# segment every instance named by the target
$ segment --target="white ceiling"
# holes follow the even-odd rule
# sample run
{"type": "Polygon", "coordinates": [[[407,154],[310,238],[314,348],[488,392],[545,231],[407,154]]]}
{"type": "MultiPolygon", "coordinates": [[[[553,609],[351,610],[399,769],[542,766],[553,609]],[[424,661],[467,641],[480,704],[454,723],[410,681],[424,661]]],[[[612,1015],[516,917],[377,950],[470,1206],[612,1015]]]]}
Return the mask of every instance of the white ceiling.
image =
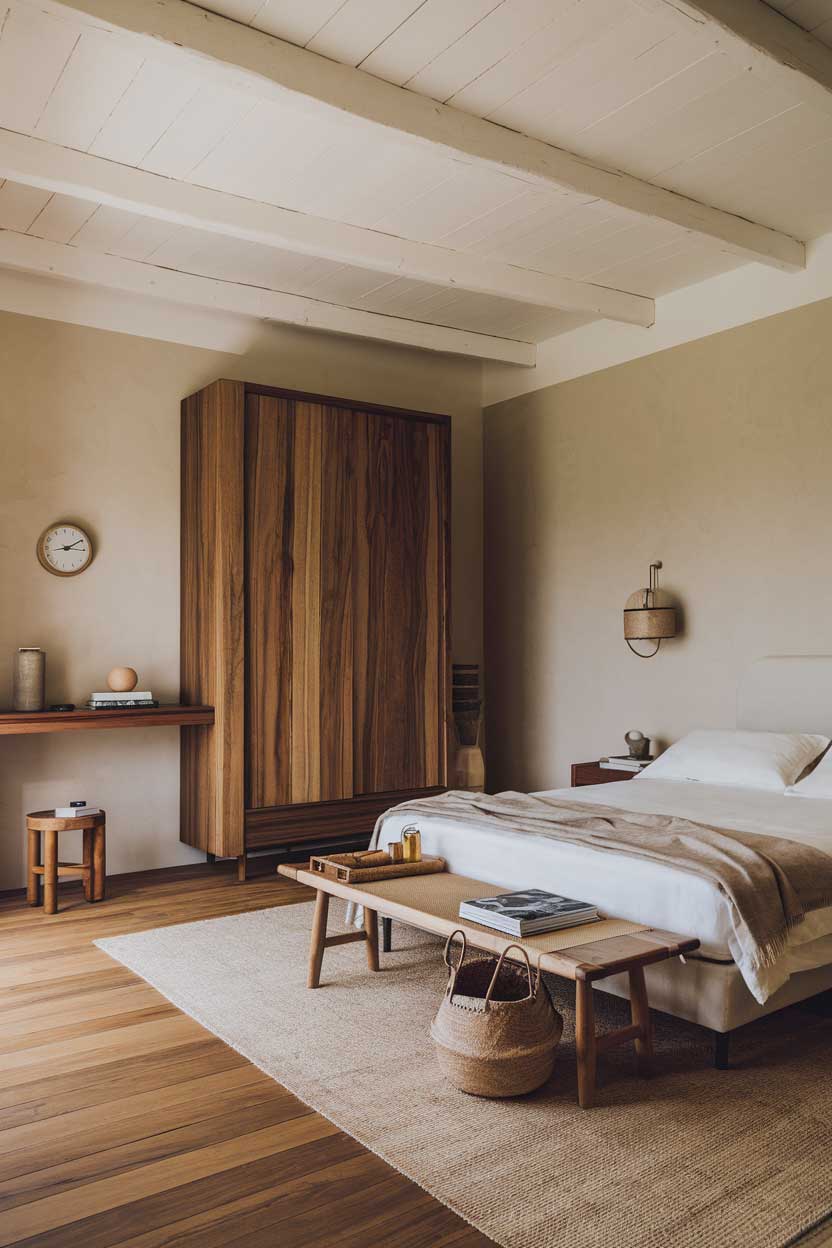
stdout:
{"type": "MultiPolygon", "coordinates": [[[[353,119],[221,84],[205,75],[196,60],[155,53],[135,34],[106,31],[60,5],[0,0],[0,128],[186,183],[519,268],[655,297],[745,263],[713,238],[571,189],[538,185],[488,166],[466,162],[386,128],[373,130],[353,119]]],[[[692,21],[662,0],[251,0],[212,0],[201,7],[439,102],[805,241],[832,230],[832,109],[815,106],[778,74],[750,73],[752,52],[716,41],[710,24],[692,21]]],[[[171,270],[299,295],[325,303],[522,342],[539,342],[583,322],[586,314],[428,282],[234,238],[11,180],[0,186],[0,230],[171,270]]],[[[779,0],[776,9],[832,46],[832,0],[779,0]]]]}

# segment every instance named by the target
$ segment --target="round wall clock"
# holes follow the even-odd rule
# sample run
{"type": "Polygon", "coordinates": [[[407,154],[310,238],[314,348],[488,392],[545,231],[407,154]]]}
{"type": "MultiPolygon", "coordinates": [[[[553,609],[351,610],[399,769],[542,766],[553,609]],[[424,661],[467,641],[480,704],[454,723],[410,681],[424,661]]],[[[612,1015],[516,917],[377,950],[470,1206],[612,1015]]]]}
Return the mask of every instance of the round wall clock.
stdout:
{"type": "Polygon", "coordinates": [[[89,565],[93,556],[92,542],[88,534],[77,525],[69,522],[58,522],[47,527],[39,538],[37,545],[37,556],[42,566],[52,574],[60,576],[74,576],[85,570],[89,565]]]}

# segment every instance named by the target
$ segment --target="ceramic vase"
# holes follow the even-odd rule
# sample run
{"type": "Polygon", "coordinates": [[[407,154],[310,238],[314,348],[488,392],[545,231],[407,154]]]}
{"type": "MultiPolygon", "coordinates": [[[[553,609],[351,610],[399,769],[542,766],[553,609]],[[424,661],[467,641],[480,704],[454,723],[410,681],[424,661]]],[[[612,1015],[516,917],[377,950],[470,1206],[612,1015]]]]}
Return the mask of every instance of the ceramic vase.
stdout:
{"type": "Polygon", "coordinates": [[[485,783],[485,767],[482,749],[478,744],[471,746],[462,746],[456,751],[455,760],[455,769],[454,788],[458,790],[467,790],[477,792],[483,792],[485,783]]]}
{"type": "Polygon", "coordinates": [[[45,706],[45,651],[38,647],[24,647],[18,649],[14,662],[13,681],[13,707],[14,711],[29,712],[42,711],[45,706]]]}

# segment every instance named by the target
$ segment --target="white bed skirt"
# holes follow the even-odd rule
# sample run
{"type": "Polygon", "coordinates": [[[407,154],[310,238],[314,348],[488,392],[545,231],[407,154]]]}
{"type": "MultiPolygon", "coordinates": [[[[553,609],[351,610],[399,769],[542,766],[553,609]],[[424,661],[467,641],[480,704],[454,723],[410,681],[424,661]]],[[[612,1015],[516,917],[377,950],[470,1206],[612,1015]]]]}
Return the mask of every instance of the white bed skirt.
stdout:
{"type": "MultiPolygon", "coordinates": [[[[652,1008],[720,1032],[728,1032],[747,1023],[832,988],[832,963],[792,974],[786,984],[760,1005],[748,990],[735,963],[714,963],[689,957],[684,965],[677,959],[647,967],[645,973],[649,1001],[652,1008]]],[[[628,980],[626,975],[617,975],[594,985],[597,990],[628,999],[628,980]]]]}

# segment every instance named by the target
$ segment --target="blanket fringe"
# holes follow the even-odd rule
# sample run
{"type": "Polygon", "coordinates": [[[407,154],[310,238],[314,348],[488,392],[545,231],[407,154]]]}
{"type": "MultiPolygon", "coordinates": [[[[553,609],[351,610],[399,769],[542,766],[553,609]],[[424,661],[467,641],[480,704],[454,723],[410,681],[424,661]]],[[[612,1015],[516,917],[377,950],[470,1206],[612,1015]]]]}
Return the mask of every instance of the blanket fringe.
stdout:
{"type": "MultiPolygon", "coordinates": [[[[772,937],[763,945],[759,947],[759,952],[751,958],[752,965],[757,969],[772,967],[787,952],[790,933],[805,922],[806,912],[786,919],[782,930],[772,937]]],[[[813,906],[812,910],[819,909],[832,908],[832,894],[826,894],[820,898],[817,906],[813,906]]]]}

